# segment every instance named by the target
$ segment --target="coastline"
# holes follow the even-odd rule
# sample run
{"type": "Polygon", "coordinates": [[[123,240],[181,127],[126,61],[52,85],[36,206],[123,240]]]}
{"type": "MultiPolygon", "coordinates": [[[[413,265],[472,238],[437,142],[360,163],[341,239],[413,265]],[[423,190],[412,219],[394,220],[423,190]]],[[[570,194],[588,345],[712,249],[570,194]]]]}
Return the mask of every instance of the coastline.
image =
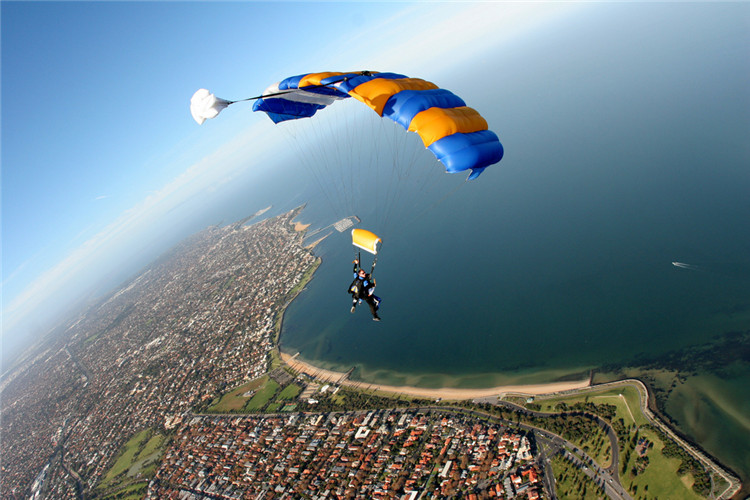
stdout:
{"type": "Polygon", "coordinates": [[[524,385],[507,385],[485,388],[429,388],[410,386],[398,386],[378,384],[359,381],[348,380],[348,373],[338,372],[317,367],[307,362],[297,359],[297,355],[292,356],[286,353],[280,352],[281,360],[295,370],[320,380],[346,386],[359,387],[394,394],[399,394],[432,399],[461,400],[498,396],[511,393],[515,394],[534,395],[548,394],[586,388],[590,386],[590,381],[588,377],[584,380],[524,385]]]}
{"type": "MultiPolygon", "coordinates": [[[[301,288],[287,303],[282,309],[282,313],[276,326],[276,353],[281,362],[299,373],[304,373],[320,382],[326,382],[367,391],[375,391],[390,395],[449,401],[472,400],[482,400],[486,402],[509,395],[518,396],[555,396],[563,394],[579,394],[611,385],[635,385],[641,395],[641,412],[649,421],[676,442],[706,468],[726,481],[727,487],[717,498],[727,499],[742,489],[742,482],[732,470],[718,462],[696,442],[685,441],[668,420],[654,413],[649,406],[650,392],[640,379],[627,378],[602,384],[594,382],[593,374],[583,380],[522,384],[502,384],[503,380],[485,380],[488,384],[501,382],[500,386],[463,388],[453,387],[421,387],[418,380],[385,380],[396,384],[407,382],[403,385],[393,385],[348,379],[355,367],[346,372],[337,371],[316,366],[309,362],[298,359],[299,353],[291,355],[281,351],[280,341],[284,312],[298,294],[301,288]]],[[[295,232],[306,232],[311,225],[295,221],[293,227],[295,232]]],[[[320,256],[312,272],[305,281],[305,285],[312,280],[314,272],[321,263],[320,256]]],[[[329,235],[325,235],[305,248],[312,249],[329,235]]],[[[556,379],[548,374],[538,379],[556,379]]],[[[453,380],[444,380],[442,384],[451,385],[453,380]]],[[[534,380],[518,380],[518,382],[534,382],[534,380]]]]}
{"type": "Polygon", "coordinates": [[[508,395],[536,396],[543,395],[553,395],[567,392],[576,393],[582,390],[599,390],[609,387],[632,385],[639,391],[640,410],[649,422],[666,434],[710,471],[719,476],[727,483],[727,488],[716,498],[725,499],[730,498],[742,489],[742,482],[732,471],[722,466],[700,448],[683,439],[670,425],[655,414],[649,406],[649,390],[641,380],[631,378],[600,384],[592,384],[590,378],[579,381],[524,385],[509,385],[475,389],[445,388],[434,389],[410,386],[395,386],[348,380],[349,374],[316,367],[310,363],[297,359],[298,353],[293,356],[279,351],[282,362],[301,373],[305,373],[318,381],[333,383],[338,385],[383,392],[388,394],[401,395],[431,399],[456,400],[465,400],[508,395]]]}

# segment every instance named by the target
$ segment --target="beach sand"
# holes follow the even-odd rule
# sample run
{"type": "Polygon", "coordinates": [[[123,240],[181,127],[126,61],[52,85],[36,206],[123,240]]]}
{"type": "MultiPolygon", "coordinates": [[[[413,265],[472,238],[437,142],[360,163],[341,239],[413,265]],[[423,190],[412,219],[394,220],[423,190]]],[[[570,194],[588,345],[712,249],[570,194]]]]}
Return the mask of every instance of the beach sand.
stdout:
{"type": "Polygon", "coordinates": [[[348,380],[347,374],[319,368],[285,353],[281,353],[282,360],[295,370],[309,375],[321,381],[390,393],[433,399],[462,400],[488,397],[511,393],[515,394],[534,395],[547,394],[589,387],[589,379],[577,381],[554,382],[545,384],[500,386],[488,388],[427,388],[407,386],[395,386],[376,384],[372,384],[365,382],[348,380]]]}

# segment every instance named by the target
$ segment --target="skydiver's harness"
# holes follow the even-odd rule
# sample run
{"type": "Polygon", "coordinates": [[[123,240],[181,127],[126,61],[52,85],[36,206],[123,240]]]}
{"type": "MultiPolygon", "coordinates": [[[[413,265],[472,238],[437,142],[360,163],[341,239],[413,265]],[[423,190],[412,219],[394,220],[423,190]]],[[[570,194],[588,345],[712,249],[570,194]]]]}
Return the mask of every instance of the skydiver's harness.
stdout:
{"type": "Polygon", "coordinates": [[[358,299],[362,299],[367,297],[367,290],[375,288],[376,282],[372,275],[377,262],[377,255],[375,255],[370,272],[366,274],[365,278],[361,279],[358,275],[359,265],[361,261],[360,251],[356,256],[356,262],[354,265],[353,271],[355,274],[355,278],[349,287],[348,292],[358,299]]]}

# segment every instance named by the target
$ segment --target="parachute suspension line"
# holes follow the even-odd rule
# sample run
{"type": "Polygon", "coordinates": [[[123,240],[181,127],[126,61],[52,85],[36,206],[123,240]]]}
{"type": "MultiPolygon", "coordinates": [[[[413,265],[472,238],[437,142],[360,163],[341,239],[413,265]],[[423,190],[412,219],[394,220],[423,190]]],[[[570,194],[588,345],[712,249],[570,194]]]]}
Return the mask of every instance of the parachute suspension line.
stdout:
{"type": "Polygon", "coordinates": [[[409,219],[409,224],[413,223],[418,219],[422,217],[429,212],[435,209],[457,193],[463,186],[467,184],[468,180],[460,183],[457,186],[447,193],[441,198],[415,215],[410,221],[409,219]]]}
{"type": "Polygon", "coordinates": [[[368,165],[363,165],[361,158],[361,148],[357,145],[363,142],[363,131],[356,124],[347,106],[352,105],[348,102],[342,102],[338,108],[326,109],[325,119],[318,121],[322,125],[317,131],[323,135],[323,128],[327,129],[327,141],[320,141],[321,145],[325,143],[326,154],[322,154],[325,177],[330,180],[330,186],[335,191],[337,199],[341,201],[344,213],[349,214],[357,212],[357,201],[360,197],[361,186],[362,182],[360,172],[366,169],[368,165]]]}
{"type": "Polygon", "coordinates": [[[340,199],[344,210],[347,214],[356,212],[357,188],[355,167],[359,165],[355,156],[354,133],[352,127],[350,114],[346,108],[348,103],[342,102],[339,107],[328,112],[324,121],[324,125],[328,130],[328,137],[332,144],[328,143],[326,147],[330,149],[326,166],[326,174],[340,199]]]}
{"type": "Polygon", "coordinates": [[[353,195],[351,191],[347,186],[352,184],[346,182],[346,176],[351,175],[346,164],[350,161],[351,155],[347,155],[343,146],[342,135],[348,133],[348,113],[342,112],[342,108],[332,108],[318,121],[319,127],[315,126],[315,122],[310,122],[320,137],[316,142],[320,155],[320,165],[327,188],[332,192],[335,199],[339,201],[339,211],[335,212],[337,216],[354,212],[353,195]]]}
{"type": "MultiPolygon", "coordinates": [[[[390,198],[393,192],[391,182],[393,178],[392,172],[386,172],[387,169],[392,167],[389,159],[396,155],[396,153],[389,143],[389,138],[384,132],[384,124],[387,120],[370,113],[366,123],[370,132],[371,136],[376,138],[375,147],[371,154],[370,158],[373,163],[372,168],[374,172],[373,186],[375,206],[375,217],[376,225],[381,233],[388,232],[385,226],[390,218],[390,213],[391,209],[390,198]],[[386,150],[391,152],[390,155],[384,155],[386,150]]],[[[370,177],[372,179],[372,173],[370,177]]]]}
{"type": "Polygon", "coordinates": [[[334,156],[324,154],[326,147],[331,147],[328,141],[331,141],[333,136],[329,133],[331,128],[330,119],[330,115],[326,115],[316,123],[309,121],[305,123],[311,127],[311,133],[315,136],[312,145],[317,155],[314,167],[318,170],[320,178],[325,190],[330,193],[332,199],[338,200],[338,204],[334,208],[333,212],[336,217],[340,216],[341,208],[341,199],[340,190],[336,184],[336,179],[330,173],[332,168],[331,164],[337,160],[334,156]]]}
{"type": "MultiPolygon", "coordinates": [[[[394,160],[394,168],[396,172],[396,177],[391,179],[392,183],[400,184],[409,182],[413,176],[425,174],[418,171],[417,164],[418,155],[415,146],[416,137],[412,134],[408,133],[404,133],[400,130],[398,125],[394,122],[392,125],[391,131],[397,154],[394,160]]],[[[393,203],[397,205],[401,204],[407,190],[396,189],[394,185],[394,198],[393,203]]]]}
{"type": "MultiPolygon", "coordinates": [[[[369,165],[366,164],[365,157],[363,151],[364,137],[369,137],[366,130],[362,130],[361,126],[355,119],[358,113],[351,113],[347,112],[343,113],[344,119],[344,128],[346,135],[346,141],[337,143],[341,150],[341,156],[345,159],[345,163],[341,167],[347,183],[346,191],[349,197],[348,201],[350,211],[357,211],[357,200],[362,199],[366,199],[362,192],[363,186],[363,173],[368,171],[369,165]]],[[[358,102],[351,102],[346,105],[354,105],[357,111],[359,110],[358,102]]]]}
{"type": "Polygon", "coordinates": [[[342,152],[342,157],[347,159],[342,167],[347,181],[347,192],[349,195],[350,210],[357,211],[358,205],[358,200],[367,200],[366,192],[367,188],[365,181],[366,179],[364,173],[368,171],[369,167],[366,156],[363,151],[365,141],[363,137],[367,137],[365,130],[361,130],[355,118],[356,114],[345,113],[345,128],[347,136],[346,142],[341,144],[342,152]]]}
{"type": "MultiPolygon", "coordinates": [[[[299,131],[295,130],[295,127],[299,128],[300,124],[290,123],[291,127],[281,127],[284,131],[296,150],[296,155],[303,166],[310,174],[322,193],[332,211],[336,212],[335,204],[331,196],[330,190],[321,177],[320,173],[315,166],[316,160],[314,151],[310,149],[308,144],[308,149],[302,144],[303,139],[298,132],[302,132],[304,136],[304,130],[299,131]]],[[[308,141],[314,143],[317,141],[310,141],[311,137],[307,137],[308,141]]],[[[304,129],[305,124],[301,124],[304,129]]]]}
{"type": "MultiPolygon", "coordinates": [[[[334,139],[342,135],[342,121],[339,117],[344,116],[343,128],[350,137],[357,128],[349,122],[352,120],[348,113],[335,111],[346,107],[341,105],[333,108],[334,114],[326,113],[327,120],[313,122],[308,128],[298,120],[293,120],[288,128],[281,124],[293,144],[300,162],[309,172],[318,186],[333,214],[340,216],[356,213],[356,202],[359,196],[361,172],[369,167],[361,161],[361,147],[357,149],[360,156],[355,169],[350,163],[353,157],[352,141],[348,141],[348,157],[344,154],[345,145],[339,140],[334,139]],[[326,148],[333,147],[336,154],[333,160],[326,148]],[[326,129],[328,134],[323,134],[326,129]]],[[[297,92],[295,88],[226,102],[230,104],[280,96],[290,93],[297,92]]],[[[343,76],[323,84],[308,86],[303,90],[312,90],[318,88],[334,88],[335,84],[348,80],[351,76],[343,76]]],[[[360,71],[357,75],[371,76],[371,71],[360,71]]]]}
{"type": "Polygon", "coordinates": [[[404,206],[405,202],[413,201],[414,190],[412,184],[416,185],[421,181],[434,177],[434,157],[429,162],[421,161],[426,151],[416,135],[404,131],[400,125],[387,119],[380,119],[379,124],[379,133],[389,141],[389,149],[392,153],[389,158],[384,158],[383,170],[388,174],[384,186],[386,193],[383,197],[385,220],[383,220],[383,234],[390,232],[393,225],[404,221],[404,217],[409,211],[413,210],[413,206],[404,206]],[[395,212],[403,215],[399,217],[392,217],[395,212]]]}
{"type": "Polygon", "coordinates": [[[325,199],[327,205],[333,215],[337,217],[341,217],[352,214],[351,207],[346,207],[345,200],[346,190],[341,190],[337,184],[338,177],[332,173],[337,170],[338,160],[332,153],[333,149],[331,143],[338,135],[333,133],[336,122],[333,117],[327,114],[322,117],[325,119],[314,122],[310,121],[296,120],[290,123],[291,127],[285,127],[286,123],[278,124],[287,131],[296,149],[300,162],[309,173],[325,199]]]}
{"type": "MultiPolygon", "coordinates": [[[[401,169],[403,168],[399,140],[401,138],[392,133],[398,125],[394,123],[390,123],[386,120],[382,120],[380,130],[384,137],[388,137],[390,150],[393,152],[389,162],[387,158],[383,160],[389,164],[388,167],[391,171],[387,177],[386,193],[385,197],[386,209],[386,213],[391,213],[394,207],[398,207],[397,201],[400,197],[401,190],[397,188],[402,181],[401,169]],[[391,130],[386,130],[387,126],[391,126],[391,130]]],[[[383,222],[383,231],[390,232],[392,220],[389,216],[383,222]]]]}
{"type": "MultiPolygon", "coordinates": [[[[372,258],[372,266],[370,266],[370,277],[372,280],[372,275],[375,274],[375,266],[377,265],[378,261],[378,255],[376,252],[375,257],[372,258]]],[[[380,246],[380,250],[377,251],[380,252],[383,248],[383,244],[381,241],[380,246]]]]}
{"type": "MultiPolygon", "coordinates": [[[[374,254],[373,260],[369,274],[370,274],[371,278],[372,276],[377,263],[378,258],[378,254],[374,254]]],[[[362,268],[361,251],[357,251],[355,254],[355,258],[358,266],[361,270],[362,268]]],[[[382,248],[382,244],[381,242],[380,248],[382,248]]]]}

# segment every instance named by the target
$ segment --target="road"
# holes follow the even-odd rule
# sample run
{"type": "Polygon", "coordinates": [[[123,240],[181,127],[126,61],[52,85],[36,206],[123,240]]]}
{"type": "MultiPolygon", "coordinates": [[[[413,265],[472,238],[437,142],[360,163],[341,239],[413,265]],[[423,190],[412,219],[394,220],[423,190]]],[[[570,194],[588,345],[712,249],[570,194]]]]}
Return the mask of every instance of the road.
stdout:
{"type": "MultiPolygon", "coordinates": [[[[728,485],[721,493],[711,495],[717,500],[726,500],[732,497],[741,487],[741,483],[738,478],[728,471],[723,469],[700,450],[683,439],[667,424],[651,411],[648,405],[649,392],[646,386],[639,380],[633,378],[624,380],[591,386],[586,390],[599,390],[611,387],[618,387],[631,386],[638,390],[640,397],[640,408],[643,414],[649,422],[673,439],[676,443],[685,449],[709,471],[711,478],[712,492],[714,488],[714,481],[713,474],[719,475],[728,485]]],[[[619,484],[618,468],[619,464],[619,448],[616,435],[609,424],[598,416],[587,414],[595,418],[601,427],[606,431],[611,443],[612,455],[612,465],[606,470],[614,480],[612,484],[619,484]]],[[[535,412],[511,403],[498,401],[490,397],[475,400],[479,402],[484,402],[502,406],[531,415],[542,416],[550,416],[548,413],[535,412]]]]}
{"type": "MultiPolygon", "coordinates": [[[[609,434],[610,440],[614,439],[613,452],[613,465],[607,469],[602,468],[589,456],[575,445],[562,437],[549,431],[529,424],[498,419],[502,422],[511,425],[515,425],[534,434],[538,450],[547,449],[537,460],[543,467],[545,479],[545,488],[552,498],[557,498],[553,474],[549,463],[552,456],[559,452],[564,453],[566,458],[583,470],[597,484],[601,484],[609,498],[613,500],[633,500],[619,482],[614,450],[619,451],[617,444],[616,436],[609,434]]],[[[475,403],[489,403],[510,408],[531,415],[540,415],[549,418],[549,414],[534,412],[510,403],[500,402],[495,398],[483,398],[474,400],[475,403]]],[[[459,411],[485,417],[499,418],[477,410],[459,409],[459,411]]]]}
{"type": "MultiPolygon", "coordinates": [[[[544,455],[551,454],[550,457],[540,456],[540,460],[547,461],[544,465],[545,485],[553,498],[555,498],[554,476],[549,463],[551,457],[558,453],[562,453],[565,458],[578,467],[597,484],[601,485],[608,497],[614,500],[633,500],[619,482],[616,466],[613,459],[613,467],[605,469],[599,466],[590,456],[562,437],[551,432],[526,424],[519,425],[533,431],[539,451],[544,448],[548,450],[544,455]]],[[[613,450],[618,450],[616,441],[613,450]]]]}
{"type": "Polygon", "coordinates": [[[642,413],[650,423],[672,438],[676,443],[685,449],[709,471],[711,477],[712,493],[714,488],[714,479],[711,473],[715,474],[722,478],[728,485],[725,490],[717,495],[711,495],[717,500],[726,500],[734,496],[741,488],[741,484],[740,480],[727,470],[725,470],[712,460],[700,450],[683,439],[667,424],[651,411],[648,405],[649,394],[646,386],[640,380],[634,379],[627,379],[621,381],[606,383],[595,386],[597,389],[612,386],[630,386],[634,387],[638,390],[640,397],[640,404],[642,413]]]}

